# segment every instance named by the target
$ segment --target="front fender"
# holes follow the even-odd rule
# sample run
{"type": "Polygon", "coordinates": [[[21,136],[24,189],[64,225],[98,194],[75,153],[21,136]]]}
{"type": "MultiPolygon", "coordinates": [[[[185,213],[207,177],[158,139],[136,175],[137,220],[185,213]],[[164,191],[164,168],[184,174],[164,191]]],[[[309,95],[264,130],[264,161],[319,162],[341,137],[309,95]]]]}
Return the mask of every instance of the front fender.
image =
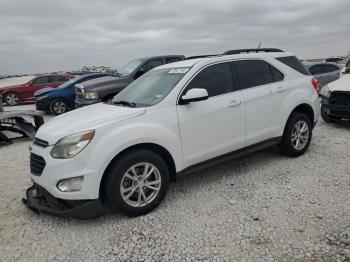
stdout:
{"type": "MultiPolygon", "coordinates": [[[[95,136],[98,141],[95,145],[93,149],[94,152],[90,154],[90,162],[109,162],[113,160],[113,158],[126,149],[132,146],[139,144],[149,143],[159,145],[168,151],[174,159],[175,165],[177,171],[183,168],[181,145],[179,136],[175,130],[179,130],[176,128],[172,129],[158,126],[150,123],[125,123],[126,121],[120,126],[113,131],[104,132],[103,130],[97,130],[95,136]]],[[[110,127],[111,130],[114,127],[110,127]]]]}

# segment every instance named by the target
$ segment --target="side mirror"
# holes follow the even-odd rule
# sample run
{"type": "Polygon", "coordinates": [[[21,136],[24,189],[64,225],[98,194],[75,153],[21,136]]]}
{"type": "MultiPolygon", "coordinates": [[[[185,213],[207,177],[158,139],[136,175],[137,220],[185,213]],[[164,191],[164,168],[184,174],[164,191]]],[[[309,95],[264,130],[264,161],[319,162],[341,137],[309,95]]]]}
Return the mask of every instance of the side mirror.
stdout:
{"type": "Polygon", "coordinates": [[[194,88],[187,91],[187,93],[181,97],[180,102],[181,105],[187,104],[193,102],[202,101],[208,99],[208,93],[206,89],[198,88],[194,88]]]}

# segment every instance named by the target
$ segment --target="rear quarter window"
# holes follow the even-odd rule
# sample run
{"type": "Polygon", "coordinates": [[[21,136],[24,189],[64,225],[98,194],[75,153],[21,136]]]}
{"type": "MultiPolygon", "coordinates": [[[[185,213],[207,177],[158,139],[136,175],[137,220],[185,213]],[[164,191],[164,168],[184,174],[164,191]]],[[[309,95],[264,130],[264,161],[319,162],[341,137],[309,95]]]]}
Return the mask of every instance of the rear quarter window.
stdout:
{"type": "Polygon", "coordinates": [[[304,65],[294,56],[285,56],[287,57],[282,57],[276,58],[277,60],[290,67],[302,74],[306,75],[310,75],[310,73],[304,65]]]}

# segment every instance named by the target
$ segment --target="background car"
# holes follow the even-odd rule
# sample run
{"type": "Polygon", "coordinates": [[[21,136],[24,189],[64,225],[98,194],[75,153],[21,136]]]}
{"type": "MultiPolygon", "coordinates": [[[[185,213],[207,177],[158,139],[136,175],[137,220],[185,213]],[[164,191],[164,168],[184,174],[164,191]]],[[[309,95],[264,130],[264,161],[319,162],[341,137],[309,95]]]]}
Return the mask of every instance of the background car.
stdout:
{"type": "Polygon", "coordinates": [[[350,59],[348,59],[348,60],[345,64],[341,71],[341,75],[349,74],[350,72],[350,59]]]}
{"type": "Polygon", "coordinates": [[[330,58],[326,58],[322,61],[324,62],[337,63],[343,63],[344,59],[343,57],[328,57],[330,58]]]}
{"type": "Polygon", "coordinates": [[[174,62],[180,61],[186,58],[182,55],[167,55],[165,56],[160,56],[141,58],[133,60],[122,68],[118,70],[118,74],[114,76],[106,77],[97,80],[93,80],[86,82],[82,85],[78,84],[76,87],[76,98],[75,102],[77,107],[85,106],[97,103],[103,101],[109,101],[118,93],[136,79],[143,75],[145,73],[156,67],[174,62]]]}
{"type": "Polygon", "coordinates": [[[325,122],[334,122],[334,121],[338,122],[343,120],[350,121],[350,75],[348,74],[338,80],[328,84],[321,89],[320,95],[322,99],[321,116],[325,122]]]}
{"type": "Polygon", "coordinates": [[[75,85],[86,81],[110,75],[111,74],[105,73],[94,73],[92,74],[87,74],[76,77],[68,81],[61,85],[57,88],[48,87],[35,92],[34,96],[35,96],[36,109],[40,111],[44,111],[48,113],[51,113],[55,115],[59,115],[64,113],[75,108],[75,99],[76,95],[75,90],[75,85]]]}
{"type": "Polygon", "coordinates": [[[306,66],[310,72],[319,82],[320,87],[321,87],[329,83],[338,79],[339,79],[340,75],[341,68],[339,65],[332,63],[327,63],[324,62],[320,63],[306,64],[306,66]]]}
{"type": "Polygon", "coordinates": [[[35,92],[42,89],[46,87],[50,87],[54,88],[69,80],[75,76],[70,75],[60,74],[51,74],[49,75],[43,75],[35,77],[29,81],[23,84],[16,85],[4,87],[0,88],[0,93],[3,97],[3,101],[8,105],[12,106],[20,104],[22,102],[35,102],[34,95],[35,92]]]}

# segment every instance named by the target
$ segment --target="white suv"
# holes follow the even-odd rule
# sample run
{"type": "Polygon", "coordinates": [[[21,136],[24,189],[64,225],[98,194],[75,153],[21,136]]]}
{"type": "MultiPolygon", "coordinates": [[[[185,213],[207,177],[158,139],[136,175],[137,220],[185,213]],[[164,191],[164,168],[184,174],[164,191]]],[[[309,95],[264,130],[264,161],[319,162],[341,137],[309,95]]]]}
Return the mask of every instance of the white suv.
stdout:
{"type": "Polygon", "coordinates": [[[282,52],[241,53],[181,61],[156,68],[142,76],[114,97],[111,104],[102,103],[79,109],[54,118],[40,128],[31,148],[31,178],[35,184],[27,190],[27,198],[23,201],[28,207],[39,212],[78,217],[91,217],[108,210],[118,210],[129,216],[135,216],[147,213],[159,205],[167,193],[170,181],[175,181],[177,174],[189,171],[203,164],[213,163],[218,160],[227,159],[273,145],[279,145],[283,153],[295,157],[303,154],[309,146],[313,128],[319,116],[320,101],[317,94],[317,81],[313,79],[293,54],[282,52]]]}

